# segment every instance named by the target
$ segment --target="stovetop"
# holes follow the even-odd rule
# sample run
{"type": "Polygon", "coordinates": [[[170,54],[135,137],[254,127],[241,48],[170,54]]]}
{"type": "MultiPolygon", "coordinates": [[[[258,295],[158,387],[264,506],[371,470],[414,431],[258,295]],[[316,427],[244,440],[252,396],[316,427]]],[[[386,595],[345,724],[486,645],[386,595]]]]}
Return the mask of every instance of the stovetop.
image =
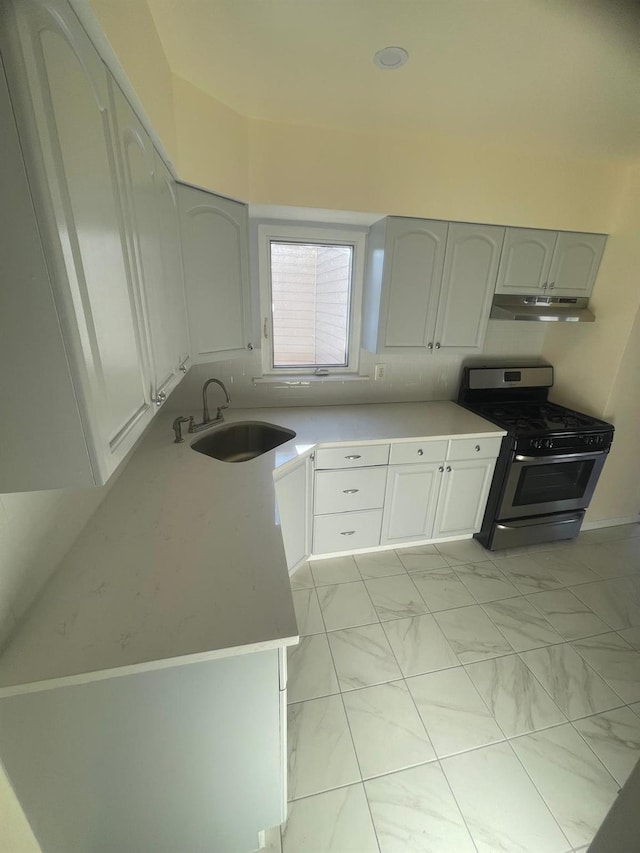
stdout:
{"type": "Polygon", "coordinates": [[[600,431],[609,428],[609,425],[593,417],[547,401],[506,401],[499,403],[474,403],[473,410],[516,435],[550,435],[600,431]]]}
{"type": "Polygon", "coordinates": [[[612,425],[589,415],[548,401],[548,393],[553,384],[553,369],[549,366],[532,366],[518,368],[510,367],[464,368],[458,399],[458,403],[508,431],[513,447],[519,451],[533,454],[583,452],[607,450],[611,444],[614,430],[612,425]]]}

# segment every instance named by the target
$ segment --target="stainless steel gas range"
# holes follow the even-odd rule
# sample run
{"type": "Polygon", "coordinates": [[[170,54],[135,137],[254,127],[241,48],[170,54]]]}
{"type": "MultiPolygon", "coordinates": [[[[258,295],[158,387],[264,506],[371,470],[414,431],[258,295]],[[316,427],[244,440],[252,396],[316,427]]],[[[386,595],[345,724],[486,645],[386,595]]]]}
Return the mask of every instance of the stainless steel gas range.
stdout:
{"type": "Polygon", "coordinates": [[[549,366],[464,368],[457,403],[507,430],[496,466],[482,528],[476,537],[486,548],[493,550],[575,537],[578,533],[612,442],[614,429],[611,424],[548,401],[548,393],[553,384],[553,368],[549,366]]]}

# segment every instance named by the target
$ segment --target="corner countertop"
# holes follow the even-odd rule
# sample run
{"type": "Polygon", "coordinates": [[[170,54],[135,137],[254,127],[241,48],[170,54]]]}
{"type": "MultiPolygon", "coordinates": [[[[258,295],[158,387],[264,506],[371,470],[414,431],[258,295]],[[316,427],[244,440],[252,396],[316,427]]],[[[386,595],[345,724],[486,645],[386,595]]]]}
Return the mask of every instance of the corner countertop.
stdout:
{"type": "Polygon", "coordinates": [[[298,634],[273,488],[273,471],[311,452],[317,444],[365,443],[456,436],[481,437],[505,435],[498,427],[450,402],[226,410],[226,421],[260,420],[294,429],[297,437],[253,460],[239,464],[221,462],[191,451],[190,442],[207,433],[191,436],[180,446],[172,442],[171,422],[175,413],[163,413],[155,420],[112,489],[43,590],[0,658],[0,696],[93,680],[161,667],[295,644],[298,634]]]}

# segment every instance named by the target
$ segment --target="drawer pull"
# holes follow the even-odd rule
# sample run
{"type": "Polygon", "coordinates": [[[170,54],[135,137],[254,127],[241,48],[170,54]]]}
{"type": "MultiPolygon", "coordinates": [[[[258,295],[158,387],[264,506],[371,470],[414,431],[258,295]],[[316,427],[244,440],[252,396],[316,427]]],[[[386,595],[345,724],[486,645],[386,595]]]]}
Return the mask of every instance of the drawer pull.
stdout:
{"type": "Polygon", "coordinates": [[[476,452],[480,452],[481,448],[480,445],[476,445],[475,448],[476,452]]]}
{"type": "Polygon", "coordinates": [[[350,536],[355,534],[357,532],[354,530],[350,530],[352,531],[345,531],[340,533],[340,535],[345,536],[350,536]]]}
{"type": "Polygon", "coordinates": [[[343,493],[348,495],[355,494],[359,492],[359,489],[346,489],[342,491],[344,492],[343,493]]]}
{"type": "Polygon", "coordinates": [[[361,455],[357,454],[354,454],[350,455],[346,455],[345,458],[347,460],[356,460],[361,458],[361,455]]]}
{"type": "Polygon", "coordinates": [[[421,448],[417,450],[417,455],[421,456],[424,455],[424,452],[422,448],[421,448]]]}

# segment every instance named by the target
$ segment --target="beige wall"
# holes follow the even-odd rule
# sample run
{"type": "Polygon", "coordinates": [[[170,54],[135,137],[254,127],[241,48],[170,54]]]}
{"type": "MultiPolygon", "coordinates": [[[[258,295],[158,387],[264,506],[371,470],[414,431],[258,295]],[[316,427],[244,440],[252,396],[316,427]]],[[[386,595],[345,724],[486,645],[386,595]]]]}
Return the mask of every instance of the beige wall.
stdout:
{"type": "Polygon", "coordinates": [[[627,167],[624,186],[591,302],[598,321],[592,325],[550,329],[547,334],[543,354],[557,368],[556,393],[558,399],[613,422],[616,428],[613,447],[587,516],[587,521],[637,517],[640,507],[640,323],[638,315],[640,304],[640,164],[627,167]]]}
{"type": "Polygon", "coordinates": [[[127,76],[159,138],[172,162],[176,163],[176,133],[171,72],[159,39],[153,19],[145,0],[88,0],[102,29],[124,69],[127,76]]]}
{"type": "Polygon", "coordinates": [[[606,232],[612,223],[624,177],[624,165],[608,161],[572,160],[542,156],[527,150],[484,146],[475,142],[441,136],[354,131],[337,128],[317,128],[250,120],[249,125],[250,202],[282,204],[517,225],[606,232]]]}
{"type": "Polygon", "coordinates": [[[636,314],[632,330],[622,357],[619,370],[604,414],[615,423],[616,430],[613,448],[608,459],[591,506],[588,512],[588,520],[622,519],[637,516],[640,508],[640,309],[636,314]]]}
{"type": "Polygon", "coordinates": [[[188,82],[174,75],[172,81],[177,133],[177,171],[181,180],[206,188],[215,188],[218,193],[246,201],[249,196],[248,171],[248,120],[220,102],[215,100],[188,82]]]}

